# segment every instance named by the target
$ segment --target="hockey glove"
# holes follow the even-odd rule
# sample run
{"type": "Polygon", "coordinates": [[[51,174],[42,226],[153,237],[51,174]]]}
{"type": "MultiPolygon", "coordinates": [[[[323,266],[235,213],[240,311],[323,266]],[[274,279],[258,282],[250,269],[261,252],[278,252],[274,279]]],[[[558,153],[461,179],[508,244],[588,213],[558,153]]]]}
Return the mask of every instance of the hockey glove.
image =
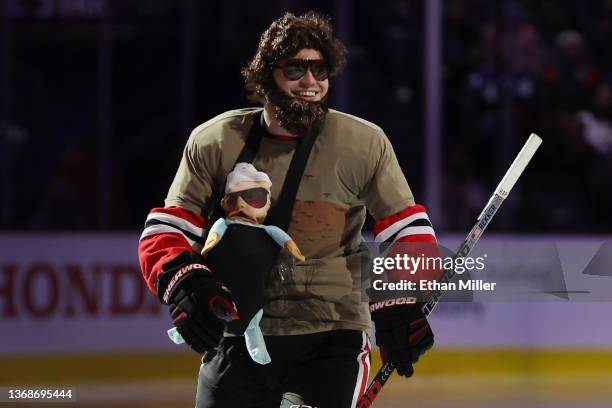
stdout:
{"type": "Polygon", "coordinates": [[[165,264],[162,268],[165,272],[158,278],[158,296],[162,302],[170,306],[169,310],[174,325],[185,341],[195,352],[202,353],[214,349],[220,342],[225,327],[223,321],[231,321],[239,318],[229,290],[219,282],[215,280],[210,270],[203,264],[198,256],[185,251],[173,260],[165,264]]]}
{"type": "Polygon", "coordinates": [[[376,342],[380,349],[383,362],[388,362],[394,365],[399,375],[411,378],[414,372],[413,366],[422,354],[434,345],[434,336],[426,317],[421,309],[422,303],[403,304],[397,305],[398,298],[394,301],[378,302],[370,304],[371,317],[376,329],[376,342]]]}

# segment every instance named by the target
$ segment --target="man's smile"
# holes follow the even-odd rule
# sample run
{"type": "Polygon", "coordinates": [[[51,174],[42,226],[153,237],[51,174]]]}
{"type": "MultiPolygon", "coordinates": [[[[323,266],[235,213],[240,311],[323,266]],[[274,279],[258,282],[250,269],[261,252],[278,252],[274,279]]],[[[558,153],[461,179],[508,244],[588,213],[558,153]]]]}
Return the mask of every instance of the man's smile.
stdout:
{"type": "Polygon", "coordinates": [[[293,96],[297,97],[299,99],[310,102],[317,101],[318,99],[319,91],[313,90],[294,90],[296,91],[292,91],[293,96]]]}

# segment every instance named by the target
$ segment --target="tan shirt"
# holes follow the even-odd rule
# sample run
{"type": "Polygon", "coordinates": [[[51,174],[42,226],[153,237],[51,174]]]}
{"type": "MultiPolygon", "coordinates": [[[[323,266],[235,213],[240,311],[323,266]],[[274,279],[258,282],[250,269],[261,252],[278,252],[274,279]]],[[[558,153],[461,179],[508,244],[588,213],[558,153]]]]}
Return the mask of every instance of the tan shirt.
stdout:
{"type": "MultiPolygon", "coordinates": [[[[290,256],[282,256],[280,266],[271,274],[267,287],[268,302],[265,307],[261,327],[265,335],[303,334],[338,329],[370,330],[371,325],[367,303],[361,301],[361,260],[366,251],[361,234],[367,209],[377,221],[414,204],[413,196],[398,163],[389,140],[378,126],[348,114],[330,110],[326,118],[325,125],[315,142],[298,191],[288,232],[306,257],[306,262],[295,264],[290,256]]],[[[222,190],[227,176],[241,151],[254,119],[262,108],[249,108],[226,112],[197,127],[192,133],[185,148],[182,160],[165,202],[166,206],[178,206],[197,213],[205,214],[212,209],[213,188],[222,190]]],[[[295,147],[295,142],[263,138],[253,165],[259,170],[267,173],[272,181],[272,201],[278,197],[295,147]]]]}

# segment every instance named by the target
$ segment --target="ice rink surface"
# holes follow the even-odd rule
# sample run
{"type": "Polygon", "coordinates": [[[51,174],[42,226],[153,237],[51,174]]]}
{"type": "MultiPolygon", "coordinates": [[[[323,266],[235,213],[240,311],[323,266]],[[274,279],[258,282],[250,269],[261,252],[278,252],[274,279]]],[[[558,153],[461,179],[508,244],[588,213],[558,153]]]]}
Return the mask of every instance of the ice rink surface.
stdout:
{"type": "MultiPolygon", "coordinates": [[[[607,350],[573,351],[569,349],[528,352],[521,350],[474,351],[441,348],[415,365],[416,373],[412,378],[406,379],[393,374],[374,403],[374,408],[418,407],[423,408],[612,408],[612,353],[607,350]]],[[[75,389],[76,403],[52,403],[53,407],[117,408],[121,407],[146,408],[170,408],[193,407],[199,358],[191,353],[150,353],[146,354],[95,354],[76,356],[27,357],[0,360],[0,384],[28,386],[69,386],[75,389]]],[[[41,404],[0,404],[0,407],[41,407],[41,404]]],[[[380,360],[377,353],[373,353],[372,368],[374,373],[380,366],[380,360]]]]}
{"type": "MultiPolygon", "coordinates": [[[[423,375],[407,380],[394,376],[387,384],[373,407],[380,408],[418,407],[423,408],[602,408],[609,408],[612,400],[612,374],[609,376],[540,378],[536,380],[530,380],[520,376],[503,375],[485,376],[465,376],[423,375]]],[[[195,378],[194,381],[185,380],[109,383],[91,383],[76,385],[77,395],[77,403],[64,405],[68,407],[108,408],[127,407],[139,408],[184,407],[192,407],[195,390],[195,378]]],[[[40,407],[40,404],[19,404],[20,407],[40,407]]],[[[52,404],[54,408],[64,404],[52,404]]]]}

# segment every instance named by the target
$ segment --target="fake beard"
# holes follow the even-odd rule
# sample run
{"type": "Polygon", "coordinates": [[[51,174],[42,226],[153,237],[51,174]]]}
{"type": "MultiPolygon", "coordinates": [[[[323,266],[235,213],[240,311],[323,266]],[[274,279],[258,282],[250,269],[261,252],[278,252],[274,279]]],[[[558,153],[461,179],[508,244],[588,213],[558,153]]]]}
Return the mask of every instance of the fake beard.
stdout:
{"type": "Polygon", "coordinates": [[[327,96],[320,101],[316,102],[308,102],[289,96],[281,90],[277,88],[269,92],[267,96],[274,109],[274,114],[280,125],[285,129],[295,135],[303,136],[311,127],[316,133],[322,129],[325,119],[326,114],[329,109],[327,103],[327,96]]]}

